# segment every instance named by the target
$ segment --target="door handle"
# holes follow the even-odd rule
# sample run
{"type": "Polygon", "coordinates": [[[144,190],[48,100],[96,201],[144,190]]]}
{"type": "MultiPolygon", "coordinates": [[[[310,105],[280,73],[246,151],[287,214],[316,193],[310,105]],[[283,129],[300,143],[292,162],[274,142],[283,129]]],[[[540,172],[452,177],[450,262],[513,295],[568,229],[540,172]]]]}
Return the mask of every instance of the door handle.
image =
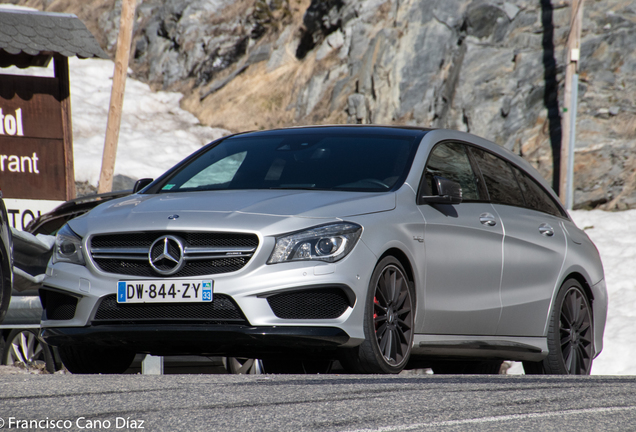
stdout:
{"type": "Polygon", "coordinates": [[[550,237],[554,235],[554,229],[549,225],[545,223],[544,223],[539,226],[539,233],[545,236],[550,237]]]}
{"type": "Polygon", "coordinates": [[[488,226],[495,226],[497,223],[495,218],[492,214],[488,213],[482,213],[479,218],[481,224],[488,226]]]}

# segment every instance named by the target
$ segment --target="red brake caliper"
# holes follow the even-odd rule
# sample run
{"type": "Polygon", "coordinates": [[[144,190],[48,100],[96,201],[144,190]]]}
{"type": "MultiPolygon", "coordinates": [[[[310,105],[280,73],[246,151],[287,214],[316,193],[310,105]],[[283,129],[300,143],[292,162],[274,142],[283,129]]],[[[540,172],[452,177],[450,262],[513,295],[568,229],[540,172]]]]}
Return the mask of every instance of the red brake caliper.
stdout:
{"type": "MultiPolygon", "coordinates": [[[[378,316],[374,308],[374,312],[373,316],[374,320],[374,325],[375,331],[377,334],[377,326],[375,322],[375,321],[378,316]]],[[[379,306],[379,303],[376,297],[374,295],[374,304],[379,306]]]]}

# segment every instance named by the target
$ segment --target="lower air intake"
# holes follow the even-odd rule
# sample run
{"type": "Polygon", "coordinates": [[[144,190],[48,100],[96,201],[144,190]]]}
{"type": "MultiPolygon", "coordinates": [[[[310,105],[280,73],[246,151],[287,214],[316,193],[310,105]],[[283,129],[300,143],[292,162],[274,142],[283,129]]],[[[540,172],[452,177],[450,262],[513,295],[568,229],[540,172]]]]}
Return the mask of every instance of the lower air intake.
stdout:
{"type": "Polygon", "coordinates": [[[123,304],[117,303],[116,294],[106,296],[102,299],[93,320],[93,324],[103,324],[124,323],[128,324],[143,323],[180,323],[248,325],[247,321],[236,303],[228,296],[220,294],[215,294],[212,302],[192,303],[163,303],[123,304]]]}
{"type": "Polygon", "coordinates": [[[339,288],[320,288],[322,289],[295,291],[276,294],[266,298],[273,312],[278,318],[287,319],[334,319],[340,317],[347,309],[350,305],[350,301],[344,291],[339,288]]]}
{"type": "Polygon", "coordinates": [[[46,320],[70,320],[74,318],[76,310],[78,299],[75,297],[58,292],[42,289],[40,292],[40,296],[43,307],[46,320]]]}

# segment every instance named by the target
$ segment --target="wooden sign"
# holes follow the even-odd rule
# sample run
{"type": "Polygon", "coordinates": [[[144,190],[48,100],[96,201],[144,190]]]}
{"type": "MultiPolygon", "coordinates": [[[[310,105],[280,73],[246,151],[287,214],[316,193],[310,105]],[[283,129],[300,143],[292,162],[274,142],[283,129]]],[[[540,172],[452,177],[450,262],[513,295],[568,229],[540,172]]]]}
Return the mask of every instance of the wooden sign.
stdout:
{"type": "Polygon", "coordinates": [[[5,198],[56,200],[65,200],[73,198],[74,184],[71,155],[70,172],[65,141],[71,143],[70,131],[65,134],[64,121],[64,105],[68,104],[68,95],[61,95],[60,77],[51,78],[24,76],[0,75],[0,187],[5,198]],[[71,181],[73,189],[68,188],[71,181]]]}

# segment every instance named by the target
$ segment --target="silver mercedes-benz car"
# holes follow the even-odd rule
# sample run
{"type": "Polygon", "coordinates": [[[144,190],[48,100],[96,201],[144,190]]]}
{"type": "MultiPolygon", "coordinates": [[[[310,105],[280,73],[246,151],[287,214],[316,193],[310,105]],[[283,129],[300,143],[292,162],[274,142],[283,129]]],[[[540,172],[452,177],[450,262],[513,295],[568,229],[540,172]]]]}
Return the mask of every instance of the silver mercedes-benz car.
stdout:
{"type": "Polygon", "coordinates": [[[77,373],[116,373],[125,370],[136,353],[218,355],[262,359],[274,369],[337,359],[351,373],[397,373],[405,368],[430,367],[436,373],[497,373],[503,360],[523,361],[526,373],[590,374],[593,358],[600,354],[607,310],[607,295],[600,255],[585,233],[577,228],[539,173],[520,157],[484,139],[456,131],[374,126],[316,126],[245,133],[224,137],[202,148],[150,183],[140,181],[135,194],[100,205],[87,214],[72,220],[57,233],[56,245],[40,295],[44,308],[41,337],[56,347],[69,371],[77,373]]]}

